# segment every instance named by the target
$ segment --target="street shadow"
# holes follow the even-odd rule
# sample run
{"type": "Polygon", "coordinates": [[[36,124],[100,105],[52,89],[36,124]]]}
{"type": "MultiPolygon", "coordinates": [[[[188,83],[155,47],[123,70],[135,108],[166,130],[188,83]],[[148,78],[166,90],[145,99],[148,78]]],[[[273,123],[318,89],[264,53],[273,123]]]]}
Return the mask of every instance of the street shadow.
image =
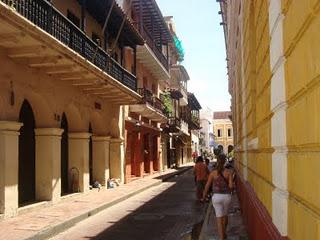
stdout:
{"type": "Polygon", "coordinates": [[[181,172],[178,174],[177,172],[165,174],[157,177],[154,179],[158,179],[163,181],[164,182],[173,182],[175,181],[174,178],[179,176],[180,175],[184,174],[184,173],[192,168],[191,166],[182,166],[184,167],[180,167],[177,169],[181,172]]]}
{"type": "Polygon", "coordinates": [[[169,240],[182,239],[186,232],[192,232],[192,238],[190,239],[196,240],[200,230],[199,222],[203,220],[205,213],[205,205],[198,202],[195,195],[195,185],[193,181],[193,175],[192,171],[188,171],[191,167],[186,167],[184,173],[177,176],[173,175],[169,176],[164,175],[158,178],[168,182],[175,182],[173,185],[138,208],[132,211],[128,211],[128,215],[118,221],[113,225],[105,229],[105,230],[94,236],[86,236],[85,239],[98,240],[169,240]]]}

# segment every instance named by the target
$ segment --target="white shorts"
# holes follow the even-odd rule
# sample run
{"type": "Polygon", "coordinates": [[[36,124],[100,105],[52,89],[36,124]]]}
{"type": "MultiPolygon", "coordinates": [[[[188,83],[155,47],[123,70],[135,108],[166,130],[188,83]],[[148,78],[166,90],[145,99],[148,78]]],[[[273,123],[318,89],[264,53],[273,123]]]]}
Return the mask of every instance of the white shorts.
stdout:
{"type": "Polygon", "coordinates": [[[231,194],[220,194],[214,193],[212,197],[212,203],[215,210],[216,217],[220,217],[227,216],[228,214],[229,207],[231,202],[231,194]]]}

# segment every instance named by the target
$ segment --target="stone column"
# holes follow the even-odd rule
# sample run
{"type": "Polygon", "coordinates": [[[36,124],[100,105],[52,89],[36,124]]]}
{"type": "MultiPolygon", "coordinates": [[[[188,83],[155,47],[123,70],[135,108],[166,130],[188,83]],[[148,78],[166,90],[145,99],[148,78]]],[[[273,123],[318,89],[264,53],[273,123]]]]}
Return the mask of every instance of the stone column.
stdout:
{"type": "Polygon", "coordinates": [[[100,183],[105,186],[107,185],[107,180],[109,179],[110,175],[109,159],[110,141],[110,137],[94,136],[92,137],[93,147],[93,180],[97,180],[100,183]]]}
{"type": "Polygon", "coordinates": [[[22,125],[21,123],[16,122],[0,121],[0,213],[5,215],[7,217],[11,217],[16,215],[18,207],[18,151],[19,153],[18,145],[19,141],[18,137],[19,135],[19,131],[22,125]]]}
{"type": "Polygon", "coordinates": [[[71,190],[75,191],[79,190],[81,192],[87,192],[89,189],[89,139],[91,135],[90,133],[69,133],[69,182],[71,185],[71,190]],[[76,174],[77,170],[79,173],[79,177],[73,177],[71,173],[76,174]]]}
{"type": "Polygon", "coordinates": [[[124,140],[121,138],[117,139],[111,139],[110,142],[110,177],[113,178],[120,179],[121,183],[125,182],[124,181],[124,163],[125,159],[124,148],[124,140]]]}
{"type": "Polygon", "coordinates": [[[40,129],[35,129],[36,141],[36,200],[43,200],[55,202],[60,200],[61,190],[61,136],[63,132],[63,129],[55,128],[44,128],[40,129]]]}

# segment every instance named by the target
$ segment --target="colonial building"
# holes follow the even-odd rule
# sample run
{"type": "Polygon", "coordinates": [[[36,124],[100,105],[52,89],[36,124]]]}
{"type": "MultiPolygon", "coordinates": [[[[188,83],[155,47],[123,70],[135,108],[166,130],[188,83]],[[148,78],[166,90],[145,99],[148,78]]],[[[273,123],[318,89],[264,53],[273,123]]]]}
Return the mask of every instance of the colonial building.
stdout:
{"type": "Polygon", "coordinates": [[[161,99],[161,93],[165,90],[166,82],[170,79],[169,70],[170,63],[169,54],[169,46],[173,41],[171,34],[163,17],[155,1],[131,0],[133,1],[122,1],[121,5],[124,10],[129,12],[128,16],[135,25],[136,28],[144,39],[144,44],[139,46],[135,49],[130,49],[130,55],[136,56],[137,82],[138,92],[143,98],[136,104],[125,107],[125,123],[126,161],[126,181],[130,181],[136,177],[142,177],[147,174],[151,174],[162,169],[162,149],[160,143],[161,130],[160,125],[167,122],[168,120],[164,105],[161,99]]]}
{"type": "Polygon", "coordinates": [[[130,50],[144,45],[144,39],[131,23],[118,5],[112,5],[112,1],[69,1],[55,0],[51,1],[40,0],[36,1],[0,1],[0,58],[2,65],[0,69],[0,180],[0,214],[13,217],[23,206],[42,201],[59,201],[63,196],[75,192],[87,192],[91,183],[96,180],[105,185],[107,178],[117,178],[123,181],[124,151],[124,123],[123,119],[124,109],[121,105],[140,103],[141,98],[137,91],[138,84],[136,77],[138,66],[135,55],[130,50]]]}
{"type": "Polygon", "coordinates": [[[200,132],[200,111],[202,107],[201,106],[196,97],[193,93],[188,92],[188,105],[182,108],[182,117],[188,121],[189,127],[190,136],[188,137],[188,141],[187,143],[189,147],[188,150],[187,155],[189,159],[200,154],[199,144],[200,132]]]}
{"type": "Polygon", "coordinates": [[[165,102],[166,108],[170,109],[168,113],[168,124],[162,126],[164,130],[162,135],[163,139],[163,146],[166,146],[167,154],[165,157],[168,161],[164,161],[164,166],[168,167],[179,166],[188,162],[192,159],[187,157],[188,147],[188,138],[190,135],[189,131],[188,120],[184,118],[181,113],[182,112],[182,108],[188,105],[188,100],[187,83],[190,79],[186,69],[181,63],[184,57],[184,53],[176,32],[175,25],[173,21],[173,17],[165,17],[165,19],[174,41],[170,49],[170,77],[166,91],[167,95],[163,95],[163,99],[165,102]]]}
{"type": "Polygon", "coordinates": [[[207,108],[205,109],[201,109],[200,114],[200,127],[201,125],[200,134],[199,144],[200,146],[200,152],[206,152],[208,153],[213,152],[214,142],[213,124],[213,120],[212,117],[213,113],[211,109],[207,108]]]}
{"type": "Polygon", "coordinates": [[[320,99],[319,88],[319,65],[320,53],[317,49],[320,35],[319,28],[320,18],[319,11],[320,1],[289,1],[271,0],[269,1],[220,1],[223,19],[222,24],[225,31],[228,64],[229,90],[232,96],[232,105],[237,165],[239,176],[239,190],[241,203],[251,239],[319,239],[320,213],[320,191],[318,173],[320,167],[319,156],[320,133],[318,107],[320,99]]]}
{"type": "Polygon", "coordinates": [[[215,139],[215,147],[218,147],[222,149],[224,153],[228,153],[228,149],[233,146],[233,129],[231,119],[231,112],[229,111],[226,111],[222,112],[214,112],[213,115],[213,128],[215,139]]]}

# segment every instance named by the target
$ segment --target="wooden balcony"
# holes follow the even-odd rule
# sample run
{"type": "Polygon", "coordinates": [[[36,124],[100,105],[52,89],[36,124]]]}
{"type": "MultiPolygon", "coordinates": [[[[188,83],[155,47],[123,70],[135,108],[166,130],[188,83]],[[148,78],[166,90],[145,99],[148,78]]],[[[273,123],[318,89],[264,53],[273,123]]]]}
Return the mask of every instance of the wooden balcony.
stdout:
{"type": "Polygon", "coordinates": [[[161,48],[161,46],[158,46],[152,36],[149,32],[146,27],[142,26],[142,31],[140,32],[143,37],[148,45],[152,50],[155,55],[160,62],[165,68],[168,72],[169,70],[169,65],[168,60],[163,54],[161,48]]]}
{"type": "Polygon", "coordinates": [[[168,120],[168,132],[173,133],[178,133],[180,130],[180,123],[181,125],[180,119],[179,119],[175,117],[169,117],[168,120]]]}
{"type": "Polygon", "coordinates": [[[191,114],[189,120],[189,128],[192,130],[198,129],[202,128],[200,126],[200,120],[198,116],[191,114]]]}
{"type": "Polygon", "coordinates": [[[145,88],[138,88],[138,94],[142,96],[142,100],[139,104],[133,105],[130,106],[130,111],[141,115],[151,120],[159,123],[163,123],[167,122],[167,118],[164,110],[164,106],[161,100],[153,95],[151,91],[145,88]]]}
{"type": "Polygon", "coordinates": [[[137,56],[138,60],[144,64],[159,80],[166,80],[170,78],[169,71],[169,63],[167,57],[169,53],[163,55],[162,46],[167,46],[174,41],[170,31],[155,0],[132,0],[133,11],[135,16],[135,25],[138,30],[145,40],[145,45],[137,47],[137,56]]]}
{"type": "Polygon", "coordinates": [[[112,58],[83,32],[47,1],[43,0],[31,0],[27,1],[23,0],[0,0],[0,47],[5,49],[9,58],[15,61],[40,70],[57,79],[70,82],[71,85],[91,90],[86,93],[98,95],[111,101],[118,99],[114,103],[121,104],[132,104],[140,100],[139,95],[135,92],[137,88],[136,82],[136,77],[126,70],[112,58]]]}

